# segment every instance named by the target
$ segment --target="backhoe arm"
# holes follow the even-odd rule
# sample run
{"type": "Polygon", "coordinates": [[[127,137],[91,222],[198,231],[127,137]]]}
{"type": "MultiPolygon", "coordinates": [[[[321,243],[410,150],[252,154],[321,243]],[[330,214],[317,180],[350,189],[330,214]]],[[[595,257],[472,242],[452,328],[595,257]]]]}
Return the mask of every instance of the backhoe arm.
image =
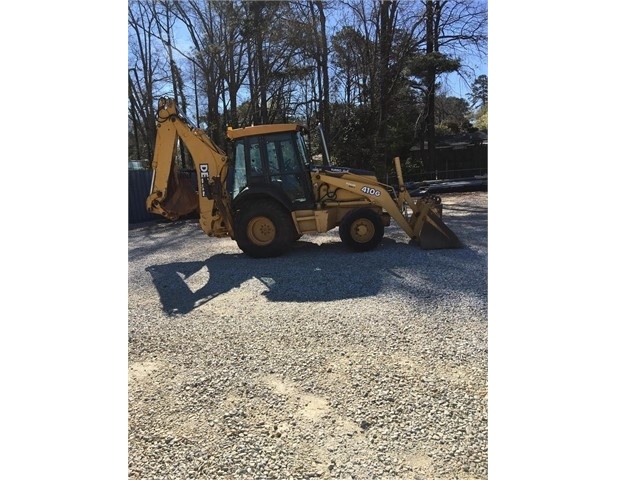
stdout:
{"type": "Polygon", "coordinates": [[[178,111],[173,99],[160,98],[157,117],[157,134],[152,167],[154,172],[150,194],[147,199],[147,210],[173,220],[199,209],[199,219],[202,230],[209,235],[219,237],[228,235],[233,236],[230,202],[225,185],[228,170],[227,155],[200,129],[193,126],[178,111]],[[178,138],[183,142],[193,159],[198,179],[197,194],[191,184],[189,178],[180,178],[175,159],[178,138]]]}

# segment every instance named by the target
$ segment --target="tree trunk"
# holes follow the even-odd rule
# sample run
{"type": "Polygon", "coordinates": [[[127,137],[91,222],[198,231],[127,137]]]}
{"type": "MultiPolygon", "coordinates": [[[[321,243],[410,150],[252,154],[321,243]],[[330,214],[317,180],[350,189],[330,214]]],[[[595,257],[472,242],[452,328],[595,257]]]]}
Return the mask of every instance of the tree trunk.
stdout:
{"type": "Polygon", "coordinates": [[[323,126],[324,133],[327,138],[330,138],[331,125],[330,114],[330,103],[329,92],[330,94],[328,63],[329,63],[327,35],[326,34],[326,18],[322,1],[311,2],[316,6],[319,17],[319,30],[317,63],[318,71],[318,83],[320,99],[318,117],[323,126]]]}
{"type": "MultiPolygon", "coordinates": [[[[436,69],[432,63],[427,67],[426,76],[427,95],[426,102],[426,137],[428,145],[428,150],[427,161],[425,167],[425,171],[434,171],[436,163],[436,144],[435,121],[435,91],[436,69]]],[[[427,35],[426,54],[432,54],[436,49],[435,12],[437,2],[429,0],[426,6],[426,17],[427,35]]]]}
{"type": "Polygon", "coordinates": [[[387,160],[389,160],[388,141],[388,129],[387,125],[389,117],[389,103],[393,97],[391,90],[392,81],[390,78],[390,62],[391,52],[394,34],[394,21],[397,3],[389,0],[383,0],[381,3],[380,20],[380,32],[379,49],[380,53],[379,80],[378,127],[378,140],[377,163],[381,170],[380,174],[385,175],[387,170],[387,160]]]}

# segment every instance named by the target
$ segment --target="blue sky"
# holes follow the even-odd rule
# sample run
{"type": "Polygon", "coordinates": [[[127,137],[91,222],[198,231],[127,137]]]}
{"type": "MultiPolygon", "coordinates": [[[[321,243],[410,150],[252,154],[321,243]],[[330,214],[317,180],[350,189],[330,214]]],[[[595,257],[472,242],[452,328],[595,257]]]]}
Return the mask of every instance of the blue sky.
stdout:
{"type": "MultiPolygon", "coordinates": [[[[467,95],[471,92],[472,80],[468,80],[455,73],[451,73],[442,78],[441,80],[444,86],[447,96],[457,97],[468,100],[467,95]]],[[[488,75],[487,70],[487,66],[485,63],[478,65],[474,68],[475,72],[475,78],[481,75],[488,75]]]]}

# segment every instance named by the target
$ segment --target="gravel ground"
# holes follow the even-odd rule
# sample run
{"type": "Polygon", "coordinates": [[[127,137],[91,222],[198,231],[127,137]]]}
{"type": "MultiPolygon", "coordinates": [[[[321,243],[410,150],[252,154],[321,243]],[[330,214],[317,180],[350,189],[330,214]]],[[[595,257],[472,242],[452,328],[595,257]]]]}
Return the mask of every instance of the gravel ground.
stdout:
{"type": "Polygon", "coordinates": [[[346,251],[336,230],[323,235],[302,237],[288,255],[273,259],[252,259],[243,255],[232,240],[207,238],[195,220],[140,225],[129,229],[129,479],[303,479],[310,478],[487,479],[487,192],[442,194],[445,221],[465,245],[462,249],[426,251],[408,243],[407,235],[392,222],[377,250],[356,254],[346,251]]]}

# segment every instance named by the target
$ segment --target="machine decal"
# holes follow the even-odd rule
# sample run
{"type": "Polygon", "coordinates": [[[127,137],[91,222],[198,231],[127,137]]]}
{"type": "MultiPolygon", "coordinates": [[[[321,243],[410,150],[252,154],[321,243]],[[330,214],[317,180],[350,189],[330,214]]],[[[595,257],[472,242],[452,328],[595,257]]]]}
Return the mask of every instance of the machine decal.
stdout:
{"type": "Polygon", "coordinates": [[[373,195],[378,197],[381,196],[381,192],[371,187],[365,186],[360,190],[364,193],[369,195],[373,195]]]}
{"type": "Polygon", "coordinates": [[[209,173],[209,165],[207,164],[199,164],[200,178],[201,188],[200,188],[203,197],[206,196],[206,187],[208,183],[209,173]]]}

